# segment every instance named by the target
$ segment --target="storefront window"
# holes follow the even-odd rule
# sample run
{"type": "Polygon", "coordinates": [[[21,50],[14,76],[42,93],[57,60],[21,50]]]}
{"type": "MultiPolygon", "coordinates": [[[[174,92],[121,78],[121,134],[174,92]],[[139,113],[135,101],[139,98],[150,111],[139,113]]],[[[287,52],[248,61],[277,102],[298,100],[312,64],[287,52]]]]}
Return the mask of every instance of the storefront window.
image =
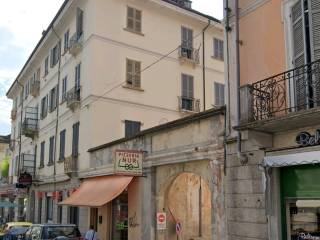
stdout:
{"type": "Polygon", "coordinates": [[[122,194],[112,201],[112,239],[115,240],[127,240],[128,238],[128,195],[126,191],[122,193],[122,194]]]}
{"type": "Polygon", "coordinates": [[[287,213],[288,223],[287,228],[288,227],[289,239],[294,240],[320,240],[320,200],[309,200],[297,199],[299,200],[287,201],[287,213]]]}

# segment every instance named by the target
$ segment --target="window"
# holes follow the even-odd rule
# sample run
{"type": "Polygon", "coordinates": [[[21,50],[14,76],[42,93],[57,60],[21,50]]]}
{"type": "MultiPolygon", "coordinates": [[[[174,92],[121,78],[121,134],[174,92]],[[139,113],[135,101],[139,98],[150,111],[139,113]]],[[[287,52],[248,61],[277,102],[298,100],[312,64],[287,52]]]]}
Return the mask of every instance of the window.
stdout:
{"type": "Polygon", "coordinates": [[[62,81],[62,91],[61,102],[62,102],[66,101],[67,97],[67,76],[65,76],[62,81]]]}
{"type": "Polygon", "coordinates": [[[76,23],[76,28],[77,40],[78,40],[82,37],[83,33],[83,9],[82,11],[79,7],[77,10],[76,23]]]}
{"type": "Polygon", "coordinates": [[[24,87],[25,93],[25,99],[27,99],[27,96],[28,98],[30,88],[28,87],[30,87],[30,83],[28,80],[24,87]]]}
{"type": "Polygon", "coordinates": [[[48,221],[52,221],[53,219],[53,200],[52,196],[47,196],[46,199],[46,219],[47,223],[48,221]]]}
{"type": "Polygon", "coordinates": [[[20,95],[19,101],[20,99],[19,104],[19,106],[22,104],[24,95],[23,96],[24,92],[22,91],[21,90],[20,95]]]}
{"type": "Polygon", "coordinates": [[[64,52],[65,54],[68,50],[69,48],[69,30],[67,30],[64,34],[64,52]]]}
{"type": "MultiPolygon", "coordinates": [[[[305,64],[307,64],[320,59],[320,37],[319,33],[320,29],[320,14],[319,16],[320,6],[317,0],[298,0],[293,6],[291,10],[292,39],[293,51],[292,62],[295,67],[299,67],[305,64]]],[[[309,103],[309,107],[313,107],[315,102],[319,106],[320,98],[320,87],[318,83],[313,83],[306,87],[305,78],[310,78],[302,74],[298,74],[294,77],[295,95],[296,105],[299,109],[307,107],[307,103],[309,103]],[[309,101],[308,99],[307,92],[309,96],[309,101]]]]}
{"type": "Polygon", "coordinates": [[[214,58],[219,59],[217,60],[222,60],[223,62],[224,58],[224,44],[223,40],[221,40],[214,38],[214,58]]]}
{"type": "Polygon", "coordinates": [[[50,136],[49,143],[49,157],[48,166],[53,164],[54,152],[54,136],[52,136],[51,138],[50,136]]]}
{"type": "Polygon", "coordinates": [[[45,151],[45,141],[43,141],[42,143],[41,141],[40,150],[40,163],[39,167],[42,168],[40,167],[44,167],[44,163],[45,151]]]}
{"type": "Polygon", "coordinates": [[[74,224],[78,225],[79,223],[79,208],[77,207],[69,207],[69,224],[74,224]]]}
{"type": "Polygon", "coordinates": [[[184,74],[182,74],[182,90],[181,105],[181,109],[192,111],[194,110],[193,104],[194,102],[194,89],[193,76],[184,74]]]}
{"type": "Polygon", "coordinates": [[[51,48],[50,63],[51,68],[53,68],[58,62],[60,58],[60,44],[61,46],[60,40],[55,46],[52,50],[51,48]]]}
{"type": "Polygon", "coordinates": [[[59,156],[59,160],[64,160],[65,156],[65,142],[66,130],[62,130],[60,133],[60,143],[59,156]]]}
{"type": "Polygon", "coordinates": [[[141,128],[141,123],[136,121],[133,121],[125,120],[125,136],[126,138],[131,137],[135,135],[140,132],[141,128]]]}
{"type": "Polygon", "coordinates": [[[57,85],[55,88],[51,89],[50,93],[49,108],[50,112],[54,111],[56,109],[57,105],[57,99],[58,101],[57,97],[58,93],[57,95],[57,85]]]}
{"type": "Polygon", "coordinates": [[[215,105],[220,106],[221,106],[225,105],[224,92],[225,87],[224,84],[216,83],[214,83],[214,87],[215,101],[215,105]]]}
{"type": "Polygon", "coordinates": [[[193,58],[193,30],[185,27],[182,27],[181,30],[181,55],[186,58],[191,59],[193,58]]]}
{"type": "Polygon", "coordinates": [[[76,90],[79,90],[80,89],[80,85],[81,71],[81,63],[80,63],[76,66],[75,71],[75,86],[76,90]]]}
{"type": "Polygon", "coordinates": [[[46,96],[42,98],[41,103],[41,112],[40,116],[42,120],[43,119],[47,116],[48,106],[48,95],[46,95],[46,96]]]}
{"type": "Polygon", "coordinates": [[[48,55],[45,59],[45,67],[44,76],[48,76],[47,75],[49,72],[49,57],[48,55]]]}
{"type": "Polygon", "coordinates": [[[128,59],[127,58],[126,75],[126,82],[128,86],[136,88],[140,88],[141,86],[141,64],[140,62],[128,59]]]}
{"type": "Polygon", "coordinates": [[[79,122],[78,122],[74,124],[73,125],[73,131],[72,148],[72,156],[77,157],[79,153],[79,122]]]}
{"type": "Polygon", "coordinates": [[[131,7],[127,7],[127,29],[140,33],[142,30],[142,22],[141,20],[142,16],[141,11],[131,7]]]}
{"type": "Polygon", "coordinates": [[[35,77],[36,82],[37,81],[40,81],[41,68],[39,67],[37,70],[35,77]]]}

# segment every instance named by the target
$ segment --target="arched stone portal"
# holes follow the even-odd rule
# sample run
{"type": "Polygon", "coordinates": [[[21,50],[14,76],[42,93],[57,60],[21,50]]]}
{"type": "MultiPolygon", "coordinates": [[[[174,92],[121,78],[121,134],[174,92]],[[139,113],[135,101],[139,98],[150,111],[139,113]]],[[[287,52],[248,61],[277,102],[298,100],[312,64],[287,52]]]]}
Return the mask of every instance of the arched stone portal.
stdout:
{"type": "Polygon", "coordinates": [[[171,240],[176,240],[177,238],[175,227],[176,221],[181,222],[182,230],[180,239],[191,240],[202,239],[204,240],[211,239],[211,192],[207,183],[197,174],[184,172],[177,176],[168,187],[164,203],[168,218],[167,223],[166,239],[171,240]]]}

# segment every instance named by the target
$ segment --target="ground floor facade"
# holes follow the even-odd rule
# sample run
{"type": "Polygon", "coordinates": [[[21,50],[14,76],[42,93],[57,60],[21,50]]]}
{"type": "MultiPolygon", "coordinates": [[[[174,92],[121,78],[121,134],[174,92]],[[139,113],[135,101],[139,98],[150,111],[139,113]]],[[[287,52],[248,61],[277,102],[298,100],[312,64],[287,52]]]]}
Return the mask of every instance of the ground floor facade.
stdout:
{"type": "Polygon", "coordinates": [[[228,239],[250,239],[254,240],[263,239],[281,240],[320,239],[320,186],[319,182],[320,160],[320,150],[317,126],[308,127],[270,133],[261,132],[254,130],[243,131],[242,152],[246,156],[245,161],[238,159],[236,141],[229,140],[227,146],[226,200],[228,239]]]}

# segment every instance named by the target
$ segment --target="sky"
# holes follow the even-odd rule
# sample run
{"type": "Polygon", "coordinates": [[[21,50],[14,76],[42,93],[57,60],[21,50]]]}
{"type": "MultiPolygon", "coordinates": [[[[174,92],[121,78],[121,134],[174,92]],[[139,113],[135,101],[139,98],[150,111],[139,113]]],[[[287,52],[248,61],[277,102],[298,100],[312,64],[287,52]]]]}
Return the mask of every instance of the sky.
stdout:
{"type": "MultiPolygon", "coordinates": [[[[12,104],[11,100],[7,99],[6,93],[9,88],[22,68],[27,59],[41,37],[42,31],[46,29],[63,2],[63,0],[0,0],[1,9],[0,10],[0,135],[6,135],[10,133],[10,126],[11,122],[10,115],[12,104]]],[[[193,8],[199,11],[217,18],[221,20],[223,13],[223,5],[222,0],[193,0],[193,8]]]]}

